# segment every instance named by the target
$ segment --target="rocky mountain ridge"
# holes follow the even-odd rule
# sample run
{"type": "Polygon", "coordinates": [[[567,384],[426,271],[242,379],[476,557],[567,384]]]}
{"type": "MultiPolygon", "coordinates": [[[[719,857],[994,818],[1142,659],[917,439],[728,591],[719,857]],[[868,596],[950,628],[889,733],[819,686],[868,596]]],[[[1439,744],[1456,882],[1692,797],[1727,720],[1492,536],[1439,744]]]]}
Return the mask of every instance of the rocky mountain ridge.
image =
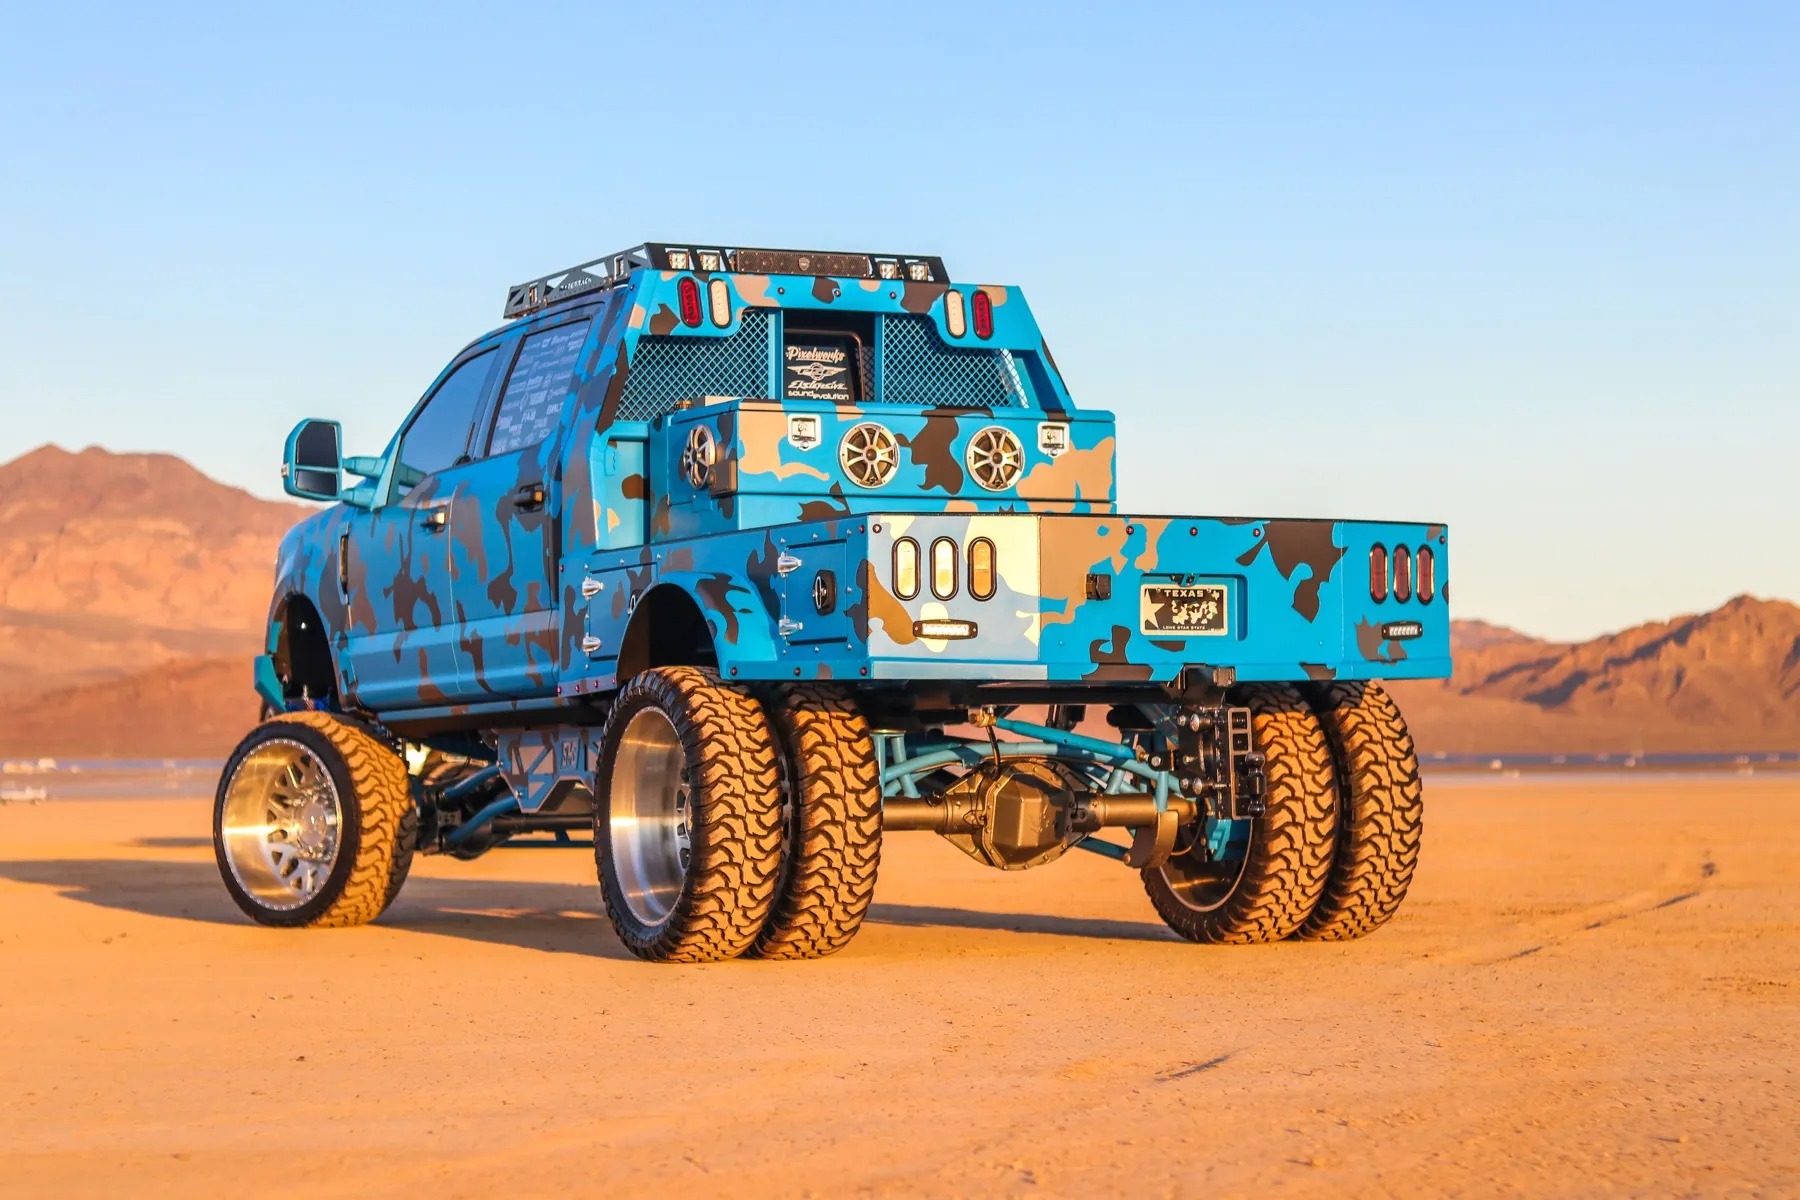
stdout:
{"type": "Polygon", "coordinates": [[[93,446],[76,453],[47,445],[0,466],[0,695],[121,677],[162,664],[199,655],[253,654],[266,611],[274,552],[281,535],[307,511],[299,506],[262,500],[211,479],[173,455],[117,454],[93,446]]]}

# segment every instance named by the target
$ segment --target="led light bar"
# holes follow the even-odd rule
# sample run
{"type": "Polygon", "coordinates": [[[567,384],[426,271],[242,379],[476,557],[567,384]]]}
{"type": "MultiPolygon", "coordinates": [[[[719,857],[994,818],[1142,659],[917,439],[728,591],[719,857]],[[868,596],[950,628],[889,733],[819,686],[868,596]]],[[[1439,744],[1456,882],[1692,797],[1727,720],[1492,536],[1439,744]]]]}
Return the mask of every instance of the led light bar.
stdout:
{"type": "Polygon", "coordinates": [[[948,282],[948,273],[938,256],[725,247],[645,243],[615,254],[604,256],[509,288],[502,316],[508,320],[534,313],[567,298],[623,284],[638,269],[766,274],[786,274],[918,282],[948,282]]]}
{"type": "Polygon", "coordinates": [[[977,624],[967,620],[936,618],[915,621],[913,627],[915,637],[932,640],[948,640],[974,638],[978,632],[977,624]]]}

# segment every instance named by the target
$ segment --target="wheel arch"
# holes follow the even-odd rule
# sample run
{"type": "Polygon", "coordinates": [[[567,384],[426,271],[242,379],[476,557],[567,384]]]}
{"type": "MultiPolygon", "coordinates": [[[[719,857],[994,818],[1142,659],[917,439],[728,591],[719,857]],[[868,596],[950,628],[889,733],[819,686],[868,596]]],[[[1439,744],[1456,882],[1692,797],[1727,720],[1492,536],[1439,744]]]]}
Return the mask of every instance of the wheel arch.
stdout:
{"type": "Polygon", "coordinates": [[[774,660],[777,656],[771,635],[770,618],[755,590],[719,573],[682,572],[667,574],[637,600],[624,632],[618,659],[617,678],[620,686],[646,669],[663,666],[692,666],[716,668],[725,672],[742,663],[774,660]]]}
{"type": "Polygon", "coordinates": [[[292,699],[305,695],[318,699],[337,691],[337,673],[330,633],[316,604],[305,593],[293,592],[281,597],[272,610],[267,638],[267,651],[271,655],[285,694],[292,699]]]}

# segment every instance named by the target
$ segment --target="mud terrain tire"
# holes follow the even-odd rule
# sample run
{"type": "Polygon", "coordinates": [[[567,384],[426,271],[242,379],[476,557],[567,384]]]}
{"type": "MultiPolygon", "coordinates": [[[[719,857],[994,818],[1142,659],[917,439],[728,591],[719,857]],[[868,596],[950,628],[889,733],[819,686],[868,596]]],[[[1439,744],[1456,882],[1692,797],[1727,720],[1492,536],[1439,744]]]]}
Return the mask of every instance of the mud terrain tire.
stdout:
{"type": "Polygon", "coordinates": [[[850,701],[822,686],[796,685],[781,689],[765,706],[783,758],[787,800],[786,848],[776,897],[766,923],[748,953],[752,957],[775,959],[817,958],[831,954],[847,945],[858,930],[873,896],[881,847],[882,803],[879,772],[868,724],[850,701]]]}
{"type": "Polygon", "coordinates": [[[761,706],[747,692],[722,684],[716,671],[691,666],[649,669],[632,678],[617,698],[602,735],[598,771],[601,793],[595,805],[595,854],[604,902],[618,938],[637,958],[662,962],[705,962],[733,958],[748,950],[765,925],[777,889],[784,839],[776,746],[761,706]]]}
{"type": "Polygon", "coordinates": [[[1341,804],[1333,862],[1321,900],[1294,936],[1306,940],[1346,940],[1364,936],[1386,923],[1398,910],[1406,894],[1419,857],[1423,825],[1422,783],[1414,744],[1399,709],[1378,683],[1340,682],[1310,688],[1309,694],[1336,759],[1341,804]]]}
{"type": "Polygon", "coordinates": [[[1192,941],[1219,944],[1246,944],[1278,941],[1292,934],[1313,911],[1323,893],[1334,850],[1337,805],[1335,775],[1329,745],[1318,719],[1296,688],[1285,684],[1246,684],[1233,691],[1230,702],[1250,707],[1256,745],[1266,756],[1266,812],[1249,823],[1248,841],[1235,874],[1181,853],[1166,864],[1142,871],[1145,888],[1158,913],[1173,930],[1192,941]]]}
{"type": "Polygon", "coordinates": [[[358,724],[326,712],[295,712],[275,716],[246,735],[226,764],[216,797],[213,828],[216,859],[227,889],[242,911],[260,923],[281,928],[363,925],[378,916],[397,893],[409,869],[414,846],[401,832],[416,813],[404,761],[358,724]],[[252,841],[240,834],[227,841],[228,817],[235,828],[260,804],[252,773],[269,769],[263,765],[271,754],[309,763],[335,801],[336,848],[322,883],[302,902],[287,904],[276,881],[280,871],[266,872],[252,841]]]}
{"type": "Polygon", "coordinates": [[[420,813],[416,803],[411,802],[409,796],[409,802],[402,817],[397,836],[394,857],[382,907],[383,912],[392,906],[410,874],[419,839],[420,813]]]}

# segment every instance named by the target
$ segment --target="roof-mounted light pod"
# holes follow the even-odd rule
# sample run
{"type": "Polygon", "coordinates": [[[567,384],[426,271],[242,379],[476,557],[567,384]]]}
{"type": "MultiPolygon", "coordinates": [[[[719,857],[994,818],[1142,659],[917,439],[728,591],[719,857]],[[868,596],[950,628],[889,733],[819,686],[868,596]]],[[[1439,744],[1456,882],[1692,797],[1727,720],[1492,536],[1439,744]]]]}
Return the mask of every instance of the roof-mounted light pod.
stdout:
{"type": "Polygon", "coordinates": [[[944,294],[946,328],[951,337],[961,338],[967,333],[967,318],[963,293],[953,287],[944,294]]]}
{"type": "Polygon", "coordinates": [[[702,320],[700,293],[697,281],[690,276],[681,279],[677,285],[679,316],[683,324],[691,328],[699,326],[702,320]]]}
{"type": "Polygon", "coordinates": [[[986,292],[978,289],[974,294],[972,302],[975,334],[982,339],[990,339],[994,332],[993,309],[992,300],[986,292]]]}
{"type": "Polygon", "coordinates": [[[720,328],[728,327],[732,321],[732,314],[729,285],[723,278],[715,278],[710,281],[708,286],[710,315],[713,325],[720,328]]]}

